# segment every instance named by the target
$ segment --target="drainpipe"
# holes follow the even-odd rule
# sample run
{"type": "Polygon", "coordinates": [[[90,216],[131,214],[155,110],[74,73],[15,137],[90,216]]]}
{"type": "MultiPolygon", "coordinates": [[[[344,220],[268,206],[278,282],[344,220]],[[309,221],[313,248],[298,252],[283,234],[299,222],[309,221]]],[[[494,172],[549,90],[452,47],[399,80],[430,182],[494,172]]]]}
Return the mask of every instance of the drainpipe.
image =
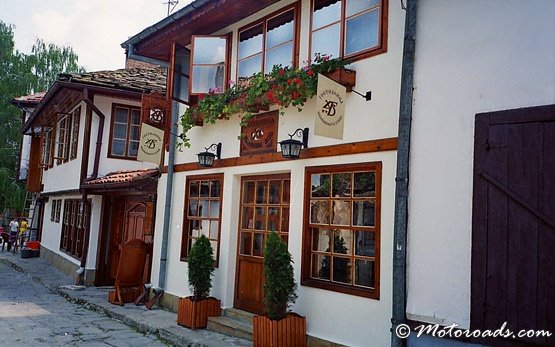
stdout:
{"type": "Polygon", "coordinates": [[[398,139],[395,208],[393,256],[393,270],[392,327],[391,346],[400,347],[406,345],[406,340],[399,338],[396,334],[397,327],[406,322],[406,253],[408,205],[409,165],[412,110],[414,78],[415,47],[416,31],[417,0],[408,0],[407,5],[405,23],[405,33],[403,53],[401,83],[398,139]]]}
{"type": "MultiPolygon", "coordinates": [[[[81,205],[83,209],[82,214],[82,227],[85,228],[83,244],[83,252],[80,263],[80,267],[77,271],[78,277],[77,284],[86,284],[85,271],[86,262],[88,253],[90,234],[89,226],[84,226],[85,220],[84,215],[87,208],[87,190],[82,190],[81,205]]],[[[90,218],[87,218],[87,224],[90,218]]]]}
{"type": "Polygon", "coordinates": [[[177,134],[178,130],[179,106],[177,102],[172,101],[172,111],[171,126],[169,149],[167,178],[165,202],[163,226],[161,250],[158,283],[158,288],[153,289],[156,294],[164,291],[165,285],[167,262],[168,238],[169,234],[171,211],[173,188],[173,180],[176,145],[176,136],[171,135],[172,134],[177,134]]]}

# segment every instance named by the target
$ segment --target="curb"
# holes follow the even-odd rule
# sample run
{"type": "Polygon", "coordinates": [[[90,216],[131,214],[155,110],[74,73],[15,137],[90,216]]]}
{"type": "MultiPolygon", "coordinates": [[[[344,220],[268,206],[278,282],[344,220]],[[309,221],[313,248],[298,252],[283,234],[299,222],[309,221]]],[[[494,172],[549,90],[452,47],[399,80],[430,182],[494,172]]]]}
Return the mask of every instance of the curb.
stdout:
{"type": "Polygon", "coordinates": [[[10,266],[17,271],[25,274],[29,276],[35,281],[39,283],[51,291],[61,296],[69,302],[79,305],[91,311],[96,312],[117,320],[134,329],[144,334],[156,335],[162,342],[176,346],[201,347],[204,345],[193,342],[185,338],[171,333],[164,329],[160,329],[137,321],[124,315],[111,310],[83,299],[75,297],[68,293],[44,282],[40,277],[31,275],[28,271],[17,264],[16,263],[4,258],[0,258],[0,262],[10,266]]]}

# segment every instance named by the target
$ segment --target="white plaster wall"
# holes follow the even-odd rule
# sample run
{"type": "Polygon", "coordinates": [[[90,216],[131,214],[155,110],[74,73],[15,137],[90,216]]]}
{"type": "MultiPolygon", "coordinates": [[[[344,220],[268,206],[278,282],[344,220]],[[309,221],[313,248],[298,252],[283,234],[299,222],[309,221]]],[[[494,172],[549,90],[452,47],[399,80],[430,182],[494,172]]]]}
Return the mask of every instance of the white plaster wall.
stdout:
{"type": "MultiPolygon", "coordinates": [[[[80,106],[81,108],[79,131],[77,158],[61,164],[57,166],[55,158],[53,161],[54,162],[53,167],[43,172],[42,181],[44,188],[43,192],[53,192],[65,190],[79,189],[81,164],[81,156],[83,145],[86,112],[85,109],[85,103],[81,102],[73,108],[67,113],[71,113],[76,108],[80,106]]],[[[54,156],[57,156],[57,132],[54,142],[54,156]]]]}
{"type": "MultiPolygon", "coordinates": [[[[112,112],[112,106],[114,103],[119,104],[140,107],[140,101],[134,101],[126,99],[115,98],[101,95],[94,95],[94,103],[98,108],[106,117],[104,123],[102,142],[98,172],[98,177],[102,177],[111,172],[123,170],[133,170],[158,167],[156,164],[134,160],[114,158],[108,158],[108,152],[112,112]]],[[[87,176],[90,177],[93,171],[97,137],[99,124],[99,117],[93,112],[91,131],[91,142],[89,154],[89,163],[87,176]]]]}
{"type": "MultiPolygon", "coordinates": [[[[41,241],[41,246],[61,256],[70,262],[76,265],[80,265],[80,260],[73,257],[60,250],[61,233],[64,214],[64,201],[68,199],[81,199],[81,195],[64,195],[60,196],[51,196],[44,206],[44,213],[42,234],[41,241]],[[60,221],[57,223],[50,220],[53,199],[54,201],[59,199],[63,200],[60,215],[60,221]]],[[[99,225],[101,217],[102,196],[87,196],[91,201],[90,232],[90,238],[89,249],[87,258],[86,269],[95,269],[96,265],[97,241],[98,237],[99,225]]]]}
{"type": "Polygon", "coordinates": [[[472,186],[474,117],[476,113],[555,103],[555,2],[549,0],[529,2],[500,0],[467,2],[427,0],[419,2],[418,11],[414,99],[410,167],[408,258],[408,293],[407,314],[409,318],[448,325],[456,322],[463,328],[468,328],[470,317],[471,233],[472,186]]]}

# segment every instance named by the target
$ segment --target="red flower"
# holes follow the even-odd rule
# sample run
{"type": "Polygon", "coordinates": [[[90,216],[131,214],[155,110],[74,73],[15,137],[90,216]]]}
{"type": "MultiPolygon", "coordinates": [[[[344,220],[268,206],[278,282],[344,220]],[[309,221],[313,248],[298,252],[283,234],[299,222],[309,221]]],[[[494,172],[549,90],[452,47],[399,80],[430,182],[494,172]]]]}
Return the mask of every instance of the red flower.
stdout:
{"type": "Polygon", "coordinates": [[[307,75],[309,76],[313,76],[314,75],[314,71],[310,69],[310,70],[307,71],[307,75]]]}
{"type": "Polygon", "coordinates": [[[299,86],[301,86],[303,84],[302,80],[298,77],[296,78],[295,78],[294,82],[299,86]]]}
{"type": "Polygon", "coordinates": [[[294,92],[292,95],[292,99],[294,100],[298,98],[299,97],[299,93],[298,92],[294,92]]]}
{"type": "Polygon", "coordinates": [[[205,94],[199,94],[198,97],[199,102],[201,100],[205,97],[205,94]]]}
{"type": "Polygon", "coordinates": [[[282,76],[285,74],[285,70],[284,69],[280,69],[278,72],[279,75],[282,76]]]}
{"type": "Polygon", "coordinates": [[[276,99],[274,93],[272,91],[268,91],[267,94],[267,96],[270,102],[276,102],[276,99]]]}
{"type": "Polygon", "coordinates": [[[277,87],[277,84],[273,84],[271,88],[273,90],[277,89],[278,85],[277,87]]]}
{"type": "Polygon", "coordinates": [[[287,82],[288,84],[292,84],[293,82],[293,80],[292,79],[288,79],[287,82]]]}

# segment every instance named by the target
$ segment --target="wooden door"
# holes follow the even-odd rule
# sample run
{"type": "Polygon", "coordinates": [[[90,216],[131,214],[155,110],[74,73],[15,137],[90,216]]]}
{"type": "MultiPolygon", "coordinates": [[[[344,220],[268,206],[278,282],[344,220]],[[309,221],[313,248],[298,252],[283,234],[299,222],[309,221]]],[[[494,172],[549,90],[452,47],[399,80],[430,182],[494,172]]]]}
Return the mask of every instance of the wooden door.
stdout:
{"type": "MultiPolygon", "coordinates": [[[[552,331],[555,326],[555,127],[555,105],[476,115],[472,245],[471,318],[471,328],[476,329],[498,329],[507,321],[507,328],[514,332],[523,329],[543,329],[552,331]]],[[[545,338],[523,338],[528,342],[544,345],[550,344],[545,338]]]]}
{"type": "Polygon", "coordinates": [[[242,178],[241,187],[238,247],[238,251],[234,307],[257,314],[263,313],[263,249],[266,238],[270,231],[278,231],[286,243],[288,241],[289,219],[290,174],[247,177],[242,178]]]}

